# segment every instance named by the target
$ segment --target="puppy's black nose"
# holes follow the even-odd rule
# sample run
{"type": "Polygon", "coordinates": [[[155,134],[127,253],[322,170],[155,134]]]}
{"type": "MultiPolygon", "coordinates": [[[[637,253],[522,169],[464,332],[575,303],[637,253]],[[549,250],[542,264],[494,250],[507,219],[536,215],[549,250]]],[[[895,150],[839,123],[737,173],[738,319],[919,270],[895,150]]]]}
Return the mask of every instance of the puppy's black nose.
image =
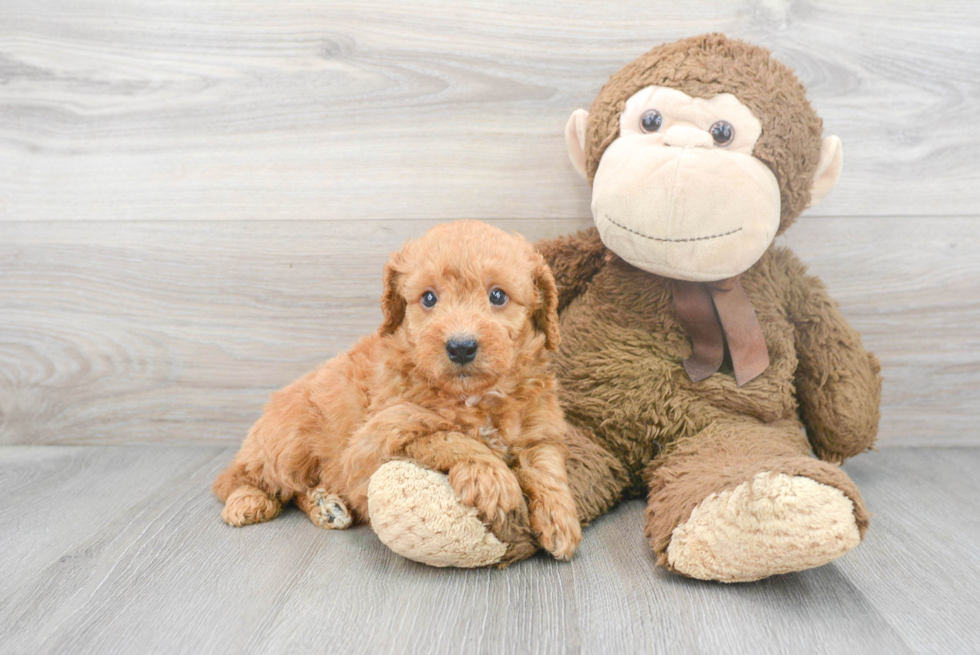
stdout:
{"type": "Polygon", "coordinates": [[[476,340],[471,338],[453,338],[446,342],[446,349],[449,359],[455,363],[464,365],[474,360],[478,349],[478,344],[476,340]]]}

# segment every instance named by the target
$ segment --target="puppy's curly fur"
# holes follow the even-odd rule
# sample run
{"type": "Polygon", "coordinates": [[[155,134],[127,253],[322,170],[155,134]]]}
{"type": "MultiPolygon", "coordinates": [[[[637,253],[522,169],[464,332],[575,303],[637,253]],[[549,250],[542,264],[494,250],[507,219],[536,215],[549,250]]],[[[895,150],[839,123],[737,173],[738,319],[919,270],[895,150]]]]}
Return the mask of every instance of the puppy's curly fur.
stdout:
{"type": "Polygon", "coordinates": [[[212,491],[226,504],[221,516],[231,525],[240,526],[272,519],[292,499],[321,527],[340,528],[367,520],[367,485],[372,474],[387,460],[407,457],[446,474],[463,502],[474,507],[487,523],[497,522],[527,501],[531,527],[541,545],[559,559],[570,558],[582,536],[565,469],[564,422],[547,353],[558,346],[557,290],[553,276],[542,257],[524,239],[474,220],[439,225],[392,256],[384,268],[383,323],[378,332],[360,340],[350,351],[331,360],[275,394],[231,464],[215,481],[212,491]],[[477,350],[461,357],[451,344],[466,343],[477,350]]]}

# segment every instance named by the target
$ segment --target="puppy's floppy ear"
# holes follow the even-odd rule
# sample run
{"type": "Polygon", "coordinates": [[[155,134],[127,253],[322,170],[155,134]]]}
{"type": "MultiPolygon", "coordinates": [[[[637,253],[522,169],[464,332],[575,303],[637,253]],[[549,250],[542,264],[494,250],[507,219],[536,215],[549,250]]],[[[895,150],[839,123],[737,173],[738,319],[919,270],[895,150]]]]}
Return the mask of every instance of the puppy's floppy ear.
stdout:
{"type": "Polygon", "coordinates": [[[544,259],[540,254],[536,254],[535,281],[539,297],[539,303],[532,316],[533,325],[546,336],[545,346],[549,350],[557,350],[560,340],[558,310],[558,292],[556,283],[552,273],[544,259]]]}
{"type": "Polygon", "coordinates": [[[399,291],[398,284],[402,271],[400,270],[403,259],[401,253],[394,253],[384,267],[383,276],[383,293],[381,299],[381,306],[384,320],[379,330],[380,335],[390,335],[400,326],[404,318],[406,309],[406,301],[399,291]]]}

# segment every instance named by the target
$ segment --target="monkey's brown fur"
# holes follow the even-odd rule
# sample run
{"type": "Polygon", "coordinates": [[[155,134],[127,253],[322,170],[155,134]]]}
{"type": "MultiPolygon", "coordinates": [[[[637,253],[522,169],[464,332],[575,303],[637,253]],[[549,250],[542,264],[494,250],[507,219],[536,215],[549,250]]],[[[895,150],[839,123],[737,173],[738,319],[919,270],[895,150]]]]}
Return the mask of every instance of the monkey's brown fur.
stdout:
{"type": "MultiPolygon", "coordinates": [[[[340,527],[323,514],[323,498],[348,505],[355,521],[367,521],[367,482],[384,460],[408,457],[445,474],[463,502],[474,507],[487,522],[499,525],[508,513],[518,511],[542,545],[560,559],[570,558],[582,536],[565,471],[564,423],[546,350],[558,347],[556,284],[542,257],[522,238],[472,220],[437,226],[392,257],[384,270],[383,324],[378,333],[364,338],[348,352],[331,360],[274,395],[229,468],[214,482],[213,491],[226,505],[222,517],[235,527],[272,519],[292,498],[320,527],[340,527]],[[476,360],[462,368],[447,358],[446,339],[458,334],[474,335],[479,345],[476,360]],[[509,298],[503,306],[492,306],[487,295],[493,286],[503,289],[509,298]],[[427,289],[439,298],[434,308],[424,308],[418,300],[427,289]]],[[[530,543],[526,530],[497,529],[509,539],[530,543]]],[[[528,555],[525,545],[510,550],[509,558],[528,555]]]]}
{"type": "MultiPolygon", "coordinates": [[[[847,323],[822,285],[788,249],[773,246],[740,278],[762,326],[772,363],[759,378],[739,388],[728,366],[702,382],[691,382],[681,363],[691,355],[691,342],[676,318],[672,302],[672,281],[631,266],[606,249],[594,228],[578,234],[537,244],[557,278],[563,343],[555,358],[565,416],[573,428],[567,438],[569,479],[583,522],[607,512],[623,496],[648,491],[646,534],[661,564],[670,566],[665,553],[673,532],[707,496],[729,490],[764,472],[802,476],[840,490],[853,503],[855,522],[863,537],[869,518],[858,489],[837,464],[872,447],[878,427],[881,383],[878,360],[863,349],[859,335],[847,323]]],[[[790,70],[771,58],[767,50],[715,34],[660,46],[615,74],[593,103],[588,124],[587,168],[591,180],[603,151],[617,135],[619,115],[627,98],[648,85],[668,86],[702,98],[729,91],[751,108],[764,127],[754,152],[776,175],[782,194],[781,230],[786,228],[807,204],[820,149],[821,123],[806,100],[802,86],[790,70]]]]}
{"type": "Polygon", "coordinates": [[[577,283],[562,287],[559,304],[564,341],[556,359],[567,421],[580,429],[571,433],[569,475],[582,518],[589,520],[607,511],[624,492],[650,490],[647,533],[661,560],[672,530],[709,494],[728,490],[764,471],[804,476],[840,489],[855,504],[855,517],[862,535],[869,517],[856,487],[836,464],[872,446],[879,417],[880,379],[877,360],[862,349],[858,334],[849,327],[817,278],[806,275],[804,267],[788,249],[773,247],[741,278],[762,326],[772,363],[759,379],[740,389],[726,370],[696,384],[690,380],[680,363],[691,354],[690,342],[673,313],[671,281],[635,268],[606,252],[594,230],[539,245],[560,281],[575,279],[577,283]],[[583,458],[574,439],[580,433],[603,449],[583,458]],[[589,485],[577,484],[581,475],[589,476],[589,485]],[[812,458],[811,450],[830,464],[812,458]]]}

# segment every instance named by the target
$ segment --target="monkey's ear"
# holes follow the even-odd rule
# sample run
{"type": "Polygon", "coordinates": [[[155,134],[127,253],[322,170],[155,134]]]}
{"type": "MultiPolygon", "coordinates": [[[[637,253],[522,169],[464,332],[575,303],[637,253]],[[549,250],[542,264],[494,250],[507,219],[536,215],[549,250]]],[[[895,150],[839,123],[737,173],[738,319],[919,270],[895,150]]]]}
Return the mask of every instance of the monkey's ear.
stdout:
{"type": "Polygon", "coordinates": [[[556,350],[560,343],[558,308],[558,293],[555,279],[543,256],[537,255],[538,261],[535,271],[535,282],[539,295],[539,306],[535,309],[532,320],[536,329],[544,334],[546,339],[545,346],[548,350],[556,350]]]}
{"type": "Polygon", "coordinates": [[[820,158],[811,189],[811,199],[807,207],[812,207],[819,203],[830,191],[835,185],[839,178],[842,168],[842,145],[840,139],[835,136],[829,136],[822,139],[820,158]]]}
{"type": "Polygon", "coordinates": [[[383,322],[379,329],[380,335],[390,335],[399,327],[404,318],[407,305],[397,286],[401,273],[399,267],[402,262],[401,253],[395,253],[384,266],[383,277],[383,294],[381,300],[381,306],[383,314],[383,322]]]}
{"type": "Polygon", "coordinates": [[[572,163],[575,168],[583,178],[587,178],[586,169],[585,138],[589,112],[583,109],[578,109],[572,113],[566,125],[566,129],[565,133],[567,149],[572,163]]]}

